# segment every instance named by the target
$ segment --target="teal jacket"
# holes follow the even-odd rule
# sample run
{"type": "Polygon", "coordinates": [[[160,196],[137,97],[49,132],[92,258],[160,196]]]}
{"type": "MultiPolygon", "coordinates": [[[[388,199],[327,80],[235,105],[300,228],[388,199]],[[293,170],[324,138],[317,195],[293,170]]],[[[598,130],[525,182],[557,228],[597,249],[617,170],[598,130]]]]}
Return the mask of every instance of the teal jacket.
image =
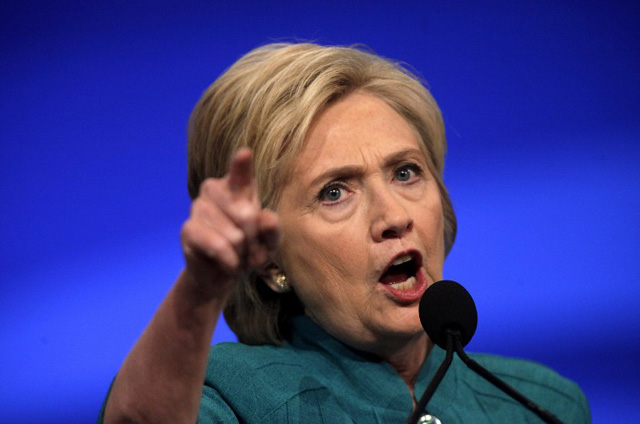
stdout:
{"type": "MultiPolygon", "coordinates": [[[[199,422],[206,423],[404,423],[412,411],[412,400],[407,386],[391,366],[385,362],[350,348],[330,336],[305,316],[294,319],[292,340],[284,346],[249,346],[237,343],[224,343],[212,347],[199,414],[199,422]]],[[[456,356],[445,377],[427,406],[427,410],[444,424],[457,423],[541,423],[538,417],[469,369],[456,356]]],[[[591,418],[586,398],[577,385],[542,365],[525,360],[478,354],[470,356],[510,385],[555,415],[564,423],[591,423],[591,418]]],[[[415,386],[416,397],[421,396],[444,358],[446,352],[435,346],[425,361],[415,386]]]]}
{"type": "MultiPolygon", "coordinates": [[[[198,423],[302,423],[306,424],[373,423],[404,423],[412,411],[412,400],[407,386],[390,365],[372,356],[353,350],[330,336],[308,318],[301,316],[293,320],[293,338],[283,346],[250,346],[239,343],[223,343],[212,347],[206,373],[198,423]]],[[[470,370],[455,356],[450,368],[427,406],[427,410],[444,424],[459,423],[541,423],[534,414],[470,370]]],[[[476,354],[471,357],[529,398],[558,417],[565,424],[591,423],[587,400],[578,386],[542,365],[526,360],[476,354]]],[[[420,397],[443,360],[446,352],[435,346],[428,356],[419,374],[415,387],[416,396],[420,397]]],[[[98,422],[102,423],[105,401],[98,422]]]]}

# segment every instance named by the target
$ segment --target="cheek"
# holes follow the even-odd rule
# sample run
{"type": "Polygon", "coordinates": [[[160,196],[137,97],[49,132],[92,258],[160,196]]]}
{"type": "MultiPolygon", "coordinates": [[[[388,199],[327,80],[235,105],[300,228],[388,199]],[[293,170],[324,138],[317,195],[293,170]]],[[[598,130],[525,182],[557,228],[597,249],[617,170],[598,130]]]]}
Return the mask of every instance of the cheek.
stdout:
{"type": "Polygon", "coordinates": [[[285,229],[281,254],[283,268],[291,278],[294,287],[305,307],[312,307],[324,302],[328,305],[340,303],[338,301],[353,283],[354,279],[363,278],[358,275],[359,269],[356,264],[360,263],[365,264],[366,260],[357,248],[367,244],[357,242],[358,238],[355,234],[350,234],[346,228],[338,230],[333,223],[330,231],[326,228],[322,228],[317,225],[303,228],[299,226],[290,232],[285,229]]]}
{"type": "Polygon", "coordinates": [[[434,234],[438,236],[440,239],[444,240],[444,215],[441,202],[442,201],[438,200],[439,201],[434,203],[431,209],[431,213],[432,219],[434,223],[434,234]]]}
{"type": "MultiPolygon", "coordinates": [[[[421,218],[422,225],[419,231],[421,232],[420,236],[424,243],[427,251],[427,255],[430,266],[435,273],[441,274],[441,270],[444,260],[444,215],[441,200],[439,194],[436,196],[431,196],[428,201],[424,202],[422,208],[424,214],[421,218]],[[435,269],[437,266],[438,270],[435,269]]],[[[434,193],[438,193],[436,187],[434,193]]]]}
{"type": "Polygon", "coordinates": [[[432,250],[429,256],[433,258],[432,265],[435,279],[439,280],[442,279],[442,274],[444,262],[445,254],[444,227],[444,216],[441,208],[440,207],[436,215],[435,232],[431,244],[432,245],[427,247],[432,250]]]}
{"type": "Polygon", "coordinates": [[[319,235],[298,227],[293,229],[284,229],[283,245],[281,249],[282,264],[288,274],[296,281],[302,282],[315,279],[323,279],[323,276],[334,274],[341,268],[339,262],[341,247],[339,243],[329,243],[330,238],[325,236],[323,237],[319,235]]]}
{"type": "Polygon", "coordinates": [[[283,217],[283,248],[282,248],[284,263],[294,273],[297,267],[321,274],[319,276],[329,275],[333,277],[345,277],[352,272],[354,257],[366,244],[358,230],[358,225],[351,219],[341,223],[329,222],[312,214],[308,214],[294,219],[283,217]]]}

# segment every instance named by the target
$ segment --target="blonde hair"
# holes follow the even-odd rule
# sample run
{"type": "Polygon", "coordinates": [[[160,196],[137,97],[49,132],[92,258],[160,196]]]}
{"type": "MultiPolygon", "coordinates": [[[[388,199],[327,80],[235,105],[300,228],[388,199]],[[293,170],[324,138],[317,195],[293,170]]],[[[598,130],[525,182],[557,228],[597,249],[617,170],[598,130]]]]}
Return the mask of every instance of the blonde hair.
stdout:
{"type": "MultiPolygon", "coordinates": [[[[456,231],[456,218],[446,189],[442,181],[446,143],[441,113],[434,99],[418,78],[401,65],[371,53],[353,47],[323,46],[309,43],[291,44],[278,43],[260,47],[243,56],[207,89],[196,105],[190,118],[188,136],[188,187],[191,198],[196,198],[203,180],[211,177],[220,178],[227,172],[230,159],[235,151],[244,146],[252,149],[259,197],[263,207],[274,207],[293,160],[302,147],[308,129],[314,117],[329,104],[355,91],[371,94],[383,100],[405,119],[417,134],[439,188],[445,221],[444,240],[446,254],[452,248],[456,231]]],[[[290,315],[301,313],[302,307],[295,294],[276,294],[254,273],[241,279],[224,312],[225,319],[240,341],[249,344],[279,344],[283,342],[284,323],[290,315]]]]}

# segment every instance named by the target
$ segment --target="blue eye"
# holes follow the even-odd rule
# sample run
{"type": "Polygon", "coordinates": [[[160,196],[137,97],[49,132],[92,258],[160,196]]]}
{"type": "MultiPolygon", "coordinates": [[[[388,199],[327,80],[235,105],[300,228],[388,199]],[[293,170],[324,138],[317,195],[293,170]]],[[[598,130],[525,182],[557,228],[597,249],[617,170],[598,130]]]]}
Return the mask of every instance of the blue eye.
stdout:
{"type": "Polygon", "coordinates": [[[410,163],[398,167],[395,171],[394,177],[397,181],[404,182],[410,182],[415,178],[423,175],[423,171],[421,167],[416,164],[410,163]]]}
{"type": "Polygon", "coordinates": [[[318,200],[325,203],[336,203],[340,201],[343,197],[344,191],[346,189],[339,184],[335,183],[330,183],[321,189],[318,195],[318,200]]]}
{"type": "Polygon", "coordinates": [[[323,198],[327,201],[332,202],[338,201],[341,198],[342,194],[341,189],[338,187],[330,187],[324,194],[323,198]]]}
{"type": "Polygon", "coordinates": [[[413,172],[408,166],[404,166],[396,170],[395,175],[396,180],[401,181],[403,182],[408,181],[412,178],[412,172],[413,172]]]}

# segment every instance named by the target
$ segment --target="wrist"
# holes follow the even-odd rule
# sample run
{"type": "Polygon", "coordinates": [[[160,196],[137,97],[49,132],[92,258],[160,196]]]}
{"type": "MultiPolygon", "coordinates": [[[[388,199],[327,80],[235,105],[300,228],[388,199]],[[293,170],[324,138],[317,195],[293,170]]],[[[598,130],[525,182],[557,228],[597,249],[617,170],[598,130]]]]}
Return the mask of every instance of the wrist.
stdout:
{"type": "Polygon", "coordinates": [[[183,302],[191,307],[199,309],[203,307],[216,309],[220,312],[224,307],[229,297],[234,283],[233,279],[229,277],[216,282],[213,278],[205,279],[195,275],[186,268],[181,271],[178,277],[175,286],[176,293],[183,302]]]}

